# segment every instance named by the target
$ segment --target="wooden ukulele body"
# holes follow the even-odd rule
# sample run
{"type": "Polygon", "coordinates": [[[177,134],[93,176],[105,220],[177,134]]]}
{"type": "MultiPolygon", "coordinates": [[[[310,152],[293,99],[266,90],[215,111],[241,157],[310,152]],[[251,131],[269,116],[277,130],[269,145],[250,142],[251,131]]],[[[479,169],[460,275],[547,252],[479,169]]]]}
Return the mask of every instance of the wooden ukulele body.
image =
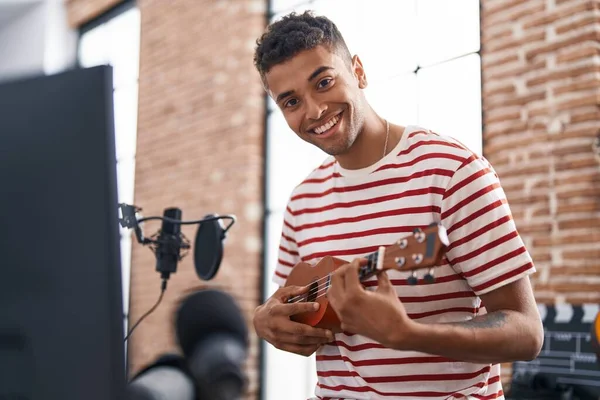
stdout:
{"type": "MultiPolygon", "coordinates": [[[[448,239],[445,228],[440,223],[433,223],[425,228],[414,228],[413,234],[400,239],[392,245],[379,247],[377,251],[366,256],[367,265],[361,265],[359,272],[359,278],[361,282],[370,277],[388,269],[403,271],[411,271],[411,276],[406,280],[410,285],[417,284],[416,270],[426,268],[430,270],[424,278],[426,282],[434,282],[433,270],[440,262],[445,253],[448,243],[448,239]]],[[[330,285],[331,274],[341,266],[349,262],[333,256],[326,256],[314,265],[304,262],[300,262],[293,267],[286,281],[285,286],[308,286],[308,290],[304,293],[287,300],[288,303],[299,302],[317,302],[320,306],[317,311],[300,313],[291,316],[291,320],[315,327],[328,329],[334,332],[341,332],[340,321],[337,315],[328,302],[327,291],[330,285]]]]}
{"type": "Polygon", "coordinates": [[[347,264],[347,261],[334,257],[326,256],[315,265],[303,262],[297,264],[292,270],[287,279],[285,286],[309,286],[306,296],[302,301],[311,302],[316,302],[320,305],[319,310],[312,312],[306,312],[293,315],[290,318],[295,321],[319,328],[327,329],[337,333],[341,332],[340,321],[337,315],[333,309],[329,304],[326,294],[326,288],[330,274],[342,265],[347,264]]]}

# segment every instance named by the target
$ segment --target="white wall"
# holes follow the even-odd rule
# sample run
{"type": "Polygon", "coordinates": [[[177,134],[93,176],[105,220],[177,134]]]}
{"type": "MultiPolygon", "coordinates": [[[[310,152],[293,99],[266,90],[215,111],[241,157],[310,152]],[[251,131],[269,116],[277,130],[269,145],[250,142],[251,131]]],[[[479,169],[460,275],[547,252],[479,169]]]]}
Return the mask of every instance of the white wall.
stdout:
{"type": "Polygon", "coordinates": [[[75,64],[77,33],[67,26],[66,17],[65,0],[0,0],[0,81],[12,80],[26,76],[57,73],[75,64]]]}

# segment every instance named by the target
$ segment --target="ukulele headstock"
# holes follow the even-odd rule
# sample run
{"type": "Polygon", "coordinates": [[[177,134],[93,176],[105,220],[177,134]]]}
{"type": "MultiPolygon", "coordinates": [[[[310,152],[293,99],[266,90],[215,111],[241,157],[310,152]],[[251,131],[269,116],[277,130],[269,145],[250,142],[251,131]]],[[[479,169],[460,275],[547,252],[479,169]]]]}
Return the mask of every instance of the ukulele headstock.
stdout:
{"type": "Polygon", "coordinates": [[[449,242],[446,230],[440,223],[433,223],[424,229],[416,228],[411,235],[400,239],[392,245],[380,250],[384,254],[377,269],[392,269],[402,271],[412,271],[411,275],[408,279],[408,283],[413,285],[419,281],[416,274],[419,269],[428,269],[428,272],[423,276],[426,282],[431,283],[435,280],[434,275],[434,267],[438,265],[445,254],[449,242]]]}

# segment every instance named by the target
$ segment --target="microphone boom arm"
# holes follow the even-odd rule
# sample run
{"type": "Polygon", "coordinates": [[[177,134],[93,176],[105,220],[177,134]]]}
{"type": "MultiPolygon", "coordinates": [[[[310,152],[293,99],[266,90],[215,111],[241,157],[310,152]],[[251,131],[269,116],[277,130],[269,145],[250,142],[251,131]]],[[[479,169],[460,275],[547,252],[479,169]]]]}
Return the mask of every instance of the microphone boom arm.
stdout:
{"type": "Polygon", "coordinates": [[[211,221],[228,219],[230,222],[223,230],[224,235],[231,228],[236,221],[235,215],[227,215],[206,217],[199,220],[183,221],[161,216],[154,216],[137,219],[136,214],[143,209],[136,206],[123,203],[118,203],[122,214],[122,218],[119,218],[120,225],[124,228],[134,229],[136,238],[139,243],[145,245],[154,243],[156,245],[156,241],[145,237],[139,224],[146,221],[155,220],[165,221],[181,225],[200,224],[211,221]]]}

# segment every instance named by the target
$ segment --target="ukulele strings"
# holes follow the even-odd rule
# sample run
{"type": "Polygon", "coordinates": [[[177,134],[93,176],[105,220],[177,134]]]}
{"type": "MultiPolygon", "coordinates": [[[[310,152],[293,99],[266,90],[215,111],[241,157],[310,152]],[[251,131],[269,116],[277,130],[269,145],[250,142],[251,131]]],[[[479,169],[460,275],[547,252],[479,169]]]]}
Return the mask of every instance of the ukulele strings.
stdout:
{"type": "Polygon", "coordinates": [[[300,295],[294,297],[289,299],[288,303],[296,303],[309,300],[308,299],[309,295],[311,296],[316,295],[314,299],[315,300],[320,298],[324,296],[331,285],[330,283],[326,282],[322,285],[318,285],[316,288],[310,290],[314,293],[308,293],[300,295]]]}
{"type": "MultiPolygon", "coordinates": [[[[325,295],[325,293],[320,294],[321,290],[327,291],[327,289],[332,285],[328,281],[331,276],[331,272],[325,276],[309,284],[311,286],[316,283],[318,285],[316,287],[312,288],[306,293],[305,293],[292,297],[286,301],[289,303],[295,303],[303,301],[307,301],[309,296],[312,296],[316,294],[315,300],[325,295]],[[321,281],[325,280],[328,282],[323,282],[321,281]],[[322,287],[322,283],[323,283],[324,287],[322,287]]],[[[373,260],[370,255],[366,257],[369,261],[369,268],[373,267],[371,263],[376,264],[377,260],[377,254],[372,252],[373,260]]]]}

